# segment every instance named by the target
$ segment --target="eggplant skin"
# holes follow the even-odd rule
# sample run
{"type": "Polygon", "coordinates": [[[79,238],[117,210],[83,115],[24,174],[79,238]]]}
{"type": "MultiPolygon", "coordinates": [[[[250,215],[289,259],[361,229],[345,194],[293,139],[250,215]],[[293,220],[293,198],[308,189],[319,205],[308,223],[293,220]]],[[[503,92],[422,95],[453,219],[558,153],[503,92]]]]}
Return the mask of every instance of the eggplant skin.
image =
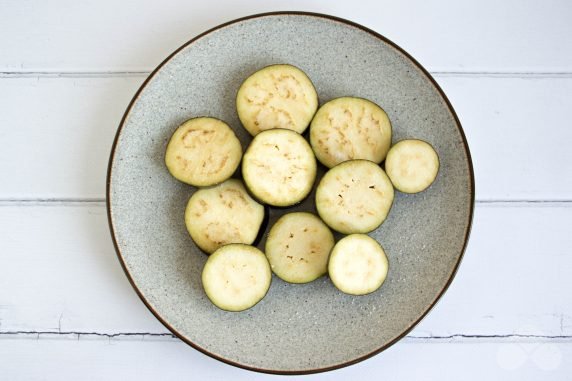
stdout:
{"type": "Polygon", "coordinates": [[[423,191],[430,187],[438,175],[440,164],[438,155],[434,148],[428,143],[422,140],[416,139],[408,139],[397,142],[390,150],[385,161],[386,171],[396,189],[404,193],[418,193],[423,191]]]}
{"type": "Polygon", "coordinates": [[[304,199],[310,192],[315,181],[317,169],[316,159],[308,142],[299,134],[293,131],[285,129],[274,129],[261,132],[253,140],[245,152],[242,162],[242,173],[245,184],[251,193],[260,201],[273,206],[282,207],[294,205],[304,199]]]}
{"type": "Polygon", "coordinates": [[[215,186],[198,190],[190,198],[185,211],[185,223],[190,236],[199,248],[210,254],[225,244],[234,243],[252,244],[257,236],[264,218],[265,212],[264,207],[251,198],[242,182],[236,179],[230,179],[215,186]]]}
{"type": "Polygon", "coordinates": [[[223,310],[237,312],[251,308],[264,298],[270,286],[272,277],[270,266],[263,252],[252,246],[241,244],[229,244],[217,249],[208,259],[203,269],[201,277],[203,287],[208,298],[214,305],[223,310]]]}
{"type": "Polygon", "coordinates": [[[352,295],[365,295],[375,291],[383,284],[387,276],[389,268],[389,263],[383,247],[375,240],[367,235],[363,234],[353,234],[345,237],[338,242],[334,247],[330,256],[328,267],[329,275],[332,282],[340,291],[352,295]]]}
{"type": "Polygon", "coordinates": [[[365,160],[349,160],[341,163],[328,171],[321,180],[316,190],[315,203],[319,215],[329,227],[343,234],[362,233],[367,233],[374,230],[386,220],[394,200],[394,190],[391,182],[383,170],[375,163],[365,160]]]}
{"type": "Polygon", "coordinates": [[[265,250],[273,272],[283,280],[292,283],[308,283],[326,274],[329,255],[334,243],[334,236],[325,223],[314,214],[306,212],[295,212],[283,215],[270,229],[266,243],[265,250]]]}
{"type": "Polygon", "coordinates": [[[253,136],[265,130],[276,128],[290,129],[301,134],[306,130],[318,107],[318,97],[314,86],[308,76],[300,69],[294,66],[286,64],[278,64],[265,67],[248,77],[242,84],[237,93],[236,102],[237,113],[244,128],[253,136]]]}
{"type": "Polygon", "coordinates": [[[331,168],[340,163],[348,160],[361,159],[368,160],[379,164],[383,161],[391,145],[392,133],[391,123],[385,111],[378,105],[366,99],[353,97],[341,97],[329,101],[320,107],[311,123],[310,130],[310,142],[318,160],[327,167],[331,168]]]}
{"type": "Polygon", "coordinates": [[[187,121],[177,128],[168,143],[165,155],[165,163],[172,176],[185,183],[200,187],[214,185],[222,182],[231,177],[238,167],[242,156],[242,147],[233,130],[223,121],[209,117],[197,117],[187,121]]]}

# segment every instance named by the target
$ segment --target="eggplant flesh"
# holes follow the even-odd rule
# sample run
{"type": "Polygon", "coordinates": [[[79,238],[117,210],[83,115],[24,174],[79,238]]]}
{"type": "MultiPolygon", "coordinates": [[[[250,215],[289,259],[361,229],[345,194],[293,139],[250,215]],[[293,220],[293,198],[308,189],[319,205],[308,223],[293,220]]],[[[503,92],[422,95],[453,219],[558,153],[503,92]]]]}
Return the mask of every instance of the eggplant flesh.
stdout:
{"type": "Polygon", "coordinates": [[[416,193],[426,190],[435,180],[439,170],[439,158],[434,148],[428,143],[422,140],[410,139],[398,142],[391,148],[386,159],[385,166],[388,175],[396,189],[405,193],[416,193]]]}
{"type": "Polygon", "coordinates": [[[209,257],[202,271],[202,282],[206,295],[215,306],[227,311],[243,311],[255,305],[266,295],[271,283],[271,272],[269,264],[264,253],[252,246],[241,244],[229,244],[220,248],[209,257]]]}
{"type": "Polygon", "coordinates": [[[383,249],[377,241],[365,234],[353,234],[345,237],[338,242],[334,247],[331,254],[328,269],[330,278],[335,286],[342,292],[353,295],[364,295],[376,291],[383,283],[387,276],[389,265],[387,258],[383,249]]]}
{"type": "Polygon", "coordinates": [[[265,246],[265,252],[271,266],[272,271],[280,278],[291,283],[305,283],[310,282],[326,274],[329,255],[334,243],[334,237],[332,233],[322,220],[313,214],[305,212],[296,212],[283,215],[271,228],[265,246]]]}
{"type": "Polygon", "coordinates": [[[251,244],[255,241],[264,218],[264,207],[252,198],[241,181],[236,179],[230,179],[216,186],[200,189],[193,194],[189,200],[185,213],[185,223],[192,240],[204,251],[210,254],[225,244],[234,243],[251,244]]]}
{"type": "Polygon", "coordinates": [[[185,183],[199,187],[208,186],[220,183],[230,178],[239,165],[242,155],[242,148],[240,142],[230,127],[223,121],[208,117],[201,117],[188,120],[176,129],[168,144],[165,155],[165,163],[172,176],[185,183]]]}
{"type": "Polygon", "coordinates": [[[329,101],[320,107],[311,123],[310,130],[310,142],[318,160],[327,167],[331,168],[340,163],[348,160],[361,159],[368,160],[379,164],[383,161],[391,145],[392,133],[392,126],[386,113],[380,106],[366,99],[353,97],[342,97],[329,101]]]}
{"type": "Polygon", "coordinates": [[[264,203],[274,206],[284,207],[296,204],[305,198],[311,190],[316,177],[317,165],[315,157],[310,146],[304,138],[294,131],[283,129],[273,129],[262,132],[255,137],[245,152],[242,163],[242,173],[246,186],[255,197],[264,203]]]}
{"type": "Polygon", "coordinates": [[[375,229],[386,220],[391,208],[394,198],[394,187],[385,172],[376,164],[370,161],[362,160],[352,160],[344,162],[329,170],[321,180],[317,188],[315,202],[318,213],[324,222],[333,229],[343,234],[366,233],[375,229]]]}
{"type": "Polygon", "coordinates": [[[311,81],[303,71],[291,65],[280,64],[268,66],[254,73],[245,80],[239,89],[236,100],[237,113],[244,128],[253,136],[265,130],[276,128],[289,129],[301,133],[307,128],[318,107],[318,98],[317,93],[311,81]]]}

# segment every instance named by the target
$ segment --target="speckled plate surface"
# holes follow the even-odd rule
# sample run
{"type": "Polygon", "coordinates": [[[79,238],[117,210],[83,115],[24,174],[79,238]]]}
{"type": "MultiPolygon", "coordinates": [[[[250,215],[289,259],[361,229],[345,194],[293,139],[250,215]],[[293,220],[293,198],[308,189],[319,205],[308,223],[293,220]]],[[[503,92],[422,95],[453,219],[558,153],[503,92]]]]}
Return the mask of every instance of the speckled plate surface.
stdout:
{"type": "MultiPolygon", "coordinates": [[[[372,31],[347,21],[322,15],[302,13],[274,13],[248,17],[219,26],[191,40],[165,60],[141,87],[126,112],[113,145],[108,174],[107,202],[111,231],[120,260],[129,279],[144,302],[163,324],[183,340],[204,353],[231,364],[254,370],[277,373],[307,373],[333,369],[360,361],[390,346],[412,329],[437,301],[451,282],[467,243],[474,205],[474,182],[470,155],[460,124],[451,106],[435,82],[421,66],[396,45],[372,31]],[[258,68],[275,63],[288,63],[299,67],[307,73],[316,86],[321,104],[335,97],[350,95],[371,99],[385,109],[393,124],[394,142],[406,138],[418,138],[430,142],[439,153],[441,164],[439,176],[431,188],[417,195],[397,194],[387,222],[371,234],[384,246],[391,264],[386,283],[377,292],[361,297],[348,296],[336,290],[327,276],[306,285],[287,284],[274,276],[268,295],[253,308],[241,313],[224,312],[210,303],[201,287],[200,275],[207,257],[194,244],[185,229],[184,214],[186,203],[195,189],[171,178],[164,164],[164,151],[170,135],[180,123],[194,116],[213,116],[229,122],[246,149],[250,138],[240,124],[235,111],[235,95],[242,81],[258,68]]],[[[292,210],[315,210],[311,197],[292,210]]],[[[269,225],[286,210],[270,209],[269,225]]]]}

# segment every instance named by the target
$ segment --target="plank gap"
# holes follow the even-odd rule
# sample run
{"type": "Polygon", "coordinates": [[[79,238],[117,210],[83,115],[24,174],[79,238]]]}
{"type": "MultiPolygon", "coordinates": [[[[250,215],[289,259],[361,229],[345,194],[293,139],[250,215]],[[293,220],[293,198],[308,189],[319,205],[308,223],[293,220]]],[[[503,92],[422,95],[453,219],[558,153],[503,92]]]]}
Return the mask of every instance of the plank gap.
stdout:
{"type": "Polygon", "coordinates": [[[4,71],[0,73],[0,78],[11,78],[15,79],[26,78],[101,78],[146,77],[152,72],[150,71],[52,71],[4,71]]]}
{"type": "Polygon", "coordinates": [[[76,206],[80,205],[97,206],[105,206],[106,198],[28,198],[6,198],[4,199],[0,199],[0,207],[27,206],[33,207],[38,206],[76,206]]]}
{"type": "MultiPolygon", "coordinates": [[[[106,198],[0,198],[0,207],[27,206],[75,206],[84,204],[93,205],[100,205],[105,206],[106,198]]],[[[502,206],[503,204],[516,205],[516,204],[529,205],[558,206],[572,206],[572,199],[486,199],[480,200],[476,199],[475,203],[481,205],[485,205],[489,204],[502,206]]]]}
{"type": "MultiPolygon", "coordinates": [[[[12,78],[16,79],[23,78],[106,78],[129,77],[146,77],[151,74],[152,70],[117,71],[111,70],[107,71],[102,71],[0,71],[0,78],[12,78]]],[[[430,74],[436,77],[470,77],[477,78],[481,77],[516,78],[572,78],[572,71],[491,71],[483,70],[473,71],[469,70],[465,71],[429,70],[430,74]]]]}
{"type": "MultiPolygon", "coordinates": [[[[107,333],[103,332],[61,331],[5,331],[0,333],[0,340],[5,339],[28,339],[39,340],[44,339],[71,340],[75,341],[88,339],[89,340],[115,340],[119,341],[126,340],[136,341],[153,340],[167,340],[180,341],[174,334],[170,333],[130,332],[107,333]]],[[[546,335],[524,334],[513,333],[511,334],[462,334],[440,335],[407,335],[403,341],[412,343],[449,342],[537,342],[547,341],[572,342],[572,335],[546,335]]]]}

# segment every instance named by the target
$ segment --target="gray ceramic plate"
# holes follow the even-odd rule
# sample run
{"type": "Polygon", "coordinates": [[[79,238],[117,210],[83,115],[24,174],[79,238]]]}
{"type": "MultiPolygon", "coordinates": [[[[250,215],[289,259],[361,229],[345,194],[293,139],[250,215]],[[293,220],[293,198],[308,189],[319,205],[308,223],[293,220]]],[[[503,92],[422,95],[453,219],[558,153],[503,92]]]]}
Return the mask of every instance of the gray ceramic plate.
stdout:
{"type": "MultiPolygon", "coordinates": [[[[374,32],[351,22],[323,15],[300,13],[271,13],[244,18],[217,27],[193,39],[167,58],[142,85],[126,112],[113,145],[108,174],[107,204],[111,229],[118,255],[128,277],[143,301],[161,322],[184,341],[205,353],[228,363],[253,370],[278,373],[307,373],[333,369],[360,361],[390,346],[410,331],[433,306],[451,282],[467,243],[474,205],[474,183],[470,155],[459,121],[442,91],[426,71],[411,57],[396,45],[374,32]],[[419,138],[430,142],[440,155],[441,171],[434,185],[422,194],[408,195],[398,193],[388,220],[372,234],[385,248],[390,262],[389,276],[381,289],[367,296],[357,297],[341,294],[326,277],[305,285],[287,284],[274,276],[268,295],[252,309],[241,313],[223,312],[210,303],[201,287],[200,274],[207,257],[194,244],[186,231],[183,217],[186,203],[195,189],[171,178],[164,164],[164,151],[170,135],[181,122],[196,116],[214,116],[233,126],[245,149],[251,139],[240,124],[235,111],[235,96],[241,81],[258,69],[273,63],[290,63],[303,69],[315,83],[321,103],[336,97],[350,95],[371,99],[386,110],[393,124],[395,141],[406,138],[419,138]]],[[[314,210],[311,197],[294,210],[314,210]]],[[[270,209],[270,224],[285,210],[270,209]]]]}

